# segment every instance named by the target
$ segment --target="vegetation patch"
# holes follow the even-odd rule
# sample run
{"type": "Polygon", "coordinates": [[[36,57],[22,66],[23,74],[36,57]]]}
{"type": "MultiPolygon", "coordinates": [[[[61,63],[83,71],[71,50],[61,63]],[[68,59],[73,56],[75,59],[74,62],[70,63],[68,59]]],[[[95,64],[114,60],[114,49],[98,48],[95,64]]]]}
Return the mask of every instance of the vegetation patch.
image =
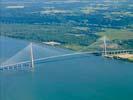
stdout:
{"type": "Polygon", "coordinates": [[[133,39],[133,32],[128,29],[117,29],[105,28],[103,31],[103,32],[96,33],[101,36],[107,36],[109,39],[114,40],[124,40],[133,39]]]}

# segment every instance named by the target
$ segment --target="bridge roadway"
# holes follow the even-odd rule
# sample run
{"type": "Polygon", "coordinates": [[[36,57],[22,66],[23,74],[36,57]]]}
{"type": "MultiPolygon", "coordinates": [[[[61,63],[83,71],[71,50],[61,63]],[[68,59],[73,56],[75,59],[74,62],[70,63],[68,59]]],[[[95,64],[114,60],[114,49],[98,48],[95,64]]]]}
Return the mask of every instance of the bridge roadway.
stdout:
{"type": "MultiPolygon", "coordinates": [[[[72,53],[61,55],[48,57],[36,59],[35,58],[34,63],[35,63],[47,60],[57,58],[71,56],[75,55],[90,54],[102,54],[105,52],[103,51],[91,51],[89,52],[80,52],[72,53]]],[[[21,68],[28,67],[32,67],[31,62],[32,61],[24,61],[22,62],[17,63],[6,65],[0,66],[0,70],[5,70],[3,69],[7,70],[21,68]]],[[[112,54],[117,53],[128,53],[126,52],[131,53],[133,53],[133,52],[132,48],[131,50],[111,50],[106,52],[107,54],[111,54],[112,52],[112,54]]]]}

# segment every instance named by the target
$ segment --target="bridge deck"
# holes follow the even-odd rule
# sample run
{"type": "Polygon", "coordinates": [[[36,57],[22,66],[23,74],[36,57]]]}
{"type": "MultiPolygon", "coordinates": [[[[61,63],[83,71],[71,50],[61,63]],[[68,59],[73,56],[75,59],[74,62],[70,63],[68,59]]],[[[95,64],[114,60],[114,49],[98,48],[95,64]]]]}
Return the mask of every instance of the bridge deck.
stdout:
{"type": "MultiPolygon", "coordinates": [[[[92,54],[96,53],[101,54],[99,53],[104,53],[104,51],[95,51],[91,52],[79,52],[67,54],[55,56],[48,57],[42,58],[37,59],[33,60],[35,64],[36,63],[42,61],[43,61],[56,58],[64,57],[76,55],[88,54],[92,54]]],[[[31,61],[25,61],[17,63],[6,65],[0,66],[0,70],[9,69],[11,69],[23,67],[31,67],[32,65],[31,66],[31,61]]],[[[108,51],[107,50],[107,54],[112,53],[117,53],[115,52],[119,53],[124,52],[122,53],[127,52],[132,52],[133,54],[133,50],[116,50],[110,51],[112,50],[108,51]]]]}

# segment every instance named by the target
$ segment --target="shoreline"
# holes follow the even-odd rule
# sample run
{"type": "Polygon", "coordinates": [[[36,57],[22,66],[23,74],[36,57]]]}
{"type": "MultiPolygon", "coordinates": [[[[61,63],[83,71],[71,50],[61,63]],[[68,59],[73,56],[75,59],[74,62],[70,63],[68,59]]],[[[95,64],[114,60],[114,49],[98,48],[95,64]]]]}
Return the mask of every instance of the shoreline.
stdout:
{"type": "Polygon", "coordinates": [[[104,56],[108,58],[113,58],[119,60],[128,61],[129,62],[133,62],[133,54],[127,54],[129,53],[125,54],[120,54],[114,55],[110,55],[104,56]]]}

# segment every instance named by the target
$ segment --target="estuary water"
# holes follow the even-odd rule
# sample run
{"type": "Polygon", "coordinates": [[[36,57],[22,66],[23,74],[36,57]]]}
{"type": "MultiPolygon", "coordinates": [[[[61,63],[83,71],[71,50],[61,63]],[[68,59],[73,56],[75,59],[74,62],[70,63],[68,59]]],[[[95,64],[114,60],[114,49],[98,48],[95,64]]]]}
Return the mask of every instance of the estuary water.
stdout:
{"type": "MultiPolygon", "coordinates": [[[[50,60],[45,61],[44,63],[36,64],[35,67],[34,71],[26,71],[22,70],[14,71],[0,71],[0,100],[133,100],[133,63],[116,60],[111,59],[107,59],[99,56],[88,55],[82,54],[84,55],[79,55],[71,56],[67,57],[57,58],[50,60]]],[[[0,63],[2,63],[15,54],[23,48],[27,46],[28,42],[26,41],[18,40],[4,37],[0,37],[0,63]]],[[[71,51],[57,48],[53,47],[45,46],[44,45],[46,52],[44,56],[49,56],[56,54],[62,54],[71,53],[71,51]]],[[[44,54],[40,53],[41,57],[44,54]]]]}

